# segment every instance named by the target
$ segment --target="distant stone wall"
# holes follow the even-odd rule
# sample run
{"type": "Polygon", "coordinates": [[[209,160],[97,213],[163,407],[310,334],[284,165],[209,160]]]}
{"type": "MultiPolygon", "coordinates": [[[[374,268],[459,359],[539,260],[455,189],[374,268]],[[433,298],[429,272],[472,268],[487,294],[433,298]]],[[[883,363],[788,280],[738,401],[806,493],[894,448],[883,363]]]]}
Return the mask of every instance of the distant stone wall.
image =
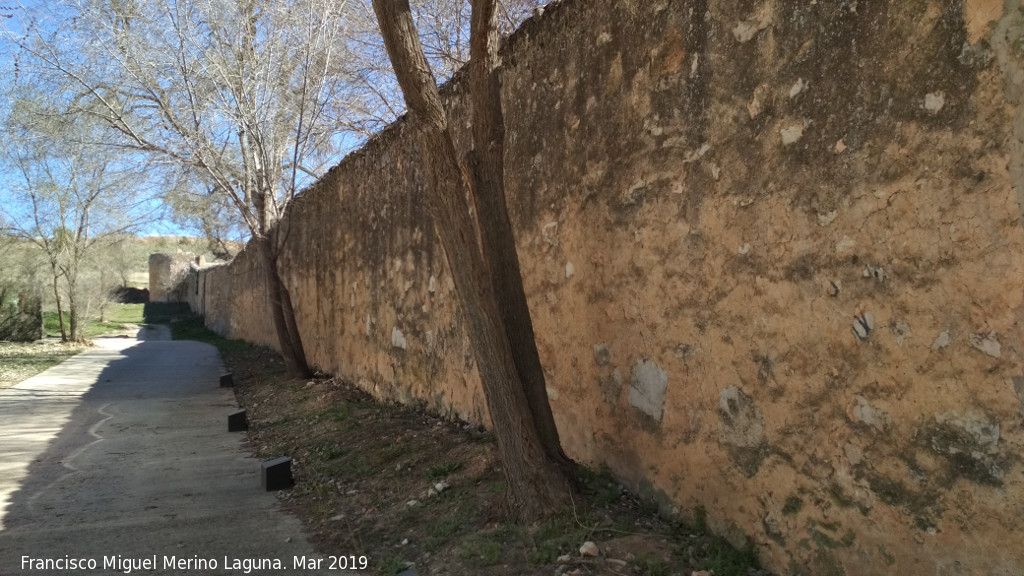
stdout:
{"type": "Polygon", "coordinates": [[[188,253],[156,253],[149,256],[149,302],[183,302],[187,301],[183,283],[191,264],[195,261],[195,255],[188,253]]]}
{"type": "Polygon", "coordinates": [[[40,339],[44,336],[43,327],[41,299],[39,295],[29,290],[0,284],[0,341],[11,341],[28,342],[40,339]]]}
{"type": "MultiPolygon", "coordinates": [[[[710,525],[740,543],[750,536],[767,565],[785,574],[1024,574],[1024,349],[1024,232],[1021,225],[1024,180],[1024,17],[1018,2],[919,0],[880,2],[696,2],[591,0],[562,2],[525,24],[509,43],[502,75],[507,126],[507,187],[525,281],[553,410],[568,454],[586,464],[609,467],[619,478],[685,519],[703,507],[710,525]]],[[[423,405],[442,413],[486,422],[486,408],[447,265],[421,201],[425,184],[414,133],[401,121],[352,154],[295,202],[282,226],[288,227],[283,266],[311,363],[351,379],[377,396],[423,405]]],[[[275,345],[258,258],[246,250],[231,265],[199,273],[188,298],[220,334],[275,345]]],[[[462,83],[448,88],[459,149],[467,147],[462,83]]]]}

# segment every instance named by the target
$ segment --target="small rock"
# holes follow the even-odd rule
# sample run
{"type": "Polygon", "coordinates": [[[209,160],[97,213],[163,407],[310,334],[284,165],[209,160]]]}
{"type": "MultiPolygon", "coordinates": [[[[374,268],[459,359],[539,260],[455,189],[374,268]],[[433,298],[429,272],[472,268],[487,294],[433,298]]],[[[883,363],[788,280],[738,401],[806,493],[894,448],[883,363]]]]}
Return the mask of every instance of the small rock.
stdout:
{"type": "Polygon", "coordinates": [[[845,454],[851,466],[856,466],[864,461],[863,450],[853,444],[847,443],[844,447],[845,454]]]}
{"type": "Polygon", "coordinates": [[[339,521],[344,519],[345,518],[344,514],[339,514],[329,518],[330,521],[339,521]]]}
{"type": "Polygon", "coordinates": [[[874,327],[874,318],[870,313],[865,312],[855,318],[853,325],[853,331],[858,340],[863,340],[867,339],[874,327]]]}
{"type": "Polygon", "coordinates": [[[442,492],[450,487],[449,483],[445,481],[441,481],[434,484],[434,488],[436,491],[438,493],[442,492]]]}
{"type": "Polygon", "coordinates": [[[286,543],[290,543],[292,539],[291,537],[286,537],[285,540],[286,543]]]}
{"type": "Polygon", "coordinates": [[[924,101],[924,108],[929,112],[933,114],[938,113],[944,106],[944,92],[938,92],[926,94],[924,101]]]}
{"type": "Polygon", "coordinates": [[[996,358],[1001,358],[1001,346],[994,331],[990,331],[987,335],[972,333],[969,337],[970,344],[975,348],[989,356],[996,358]]]}
{"type": "Polygon", "coordinates": [[[819,226],[823,227],[827,226],[833,222],[837,217],[837,213],[836,209],[826,213],[819,213],[817,216],[817,221],[819,226]]]}
{"type": "Polygon", "coordinates": [[[558,242],[558,221],[553,221],[545,224],[542,229],[542,237],[545,242],[552,246],[557,246],[558,242]]]}
{"type": "Polygon", "coordinates": [[[851,251],[856,245],[856,241],[852,239],[848,236],[844,235],[835,245],[835,252],[838,254],[842,254],[851,251]]]}
{"type": "Polygon", "coordinates": [[[407,341],[402,331],[396,326],[392,328],[392,333],[391,337],[392,343],[392,347],[402,349],[407,349],[407,341]]]}
{"type": "Polygon", "coordinates": [[[704,570],[700,571],[695,571],[691,573],[691,576],[714,576],[714,572],[712,571],[707,571],[704,570]]]}
{"type": "Polygon", "coordinates": [[[692,163],[700,159],[706,155],[711,149],[710,143],[703,143],[698,149],[691,152],[681,161],[685,164],[692,163]]]}
{"type": "Polygon", "coordinates": [[[741,21],[731,30],[736,40],[741,43],[745,43],[754,37],[758,33],[757,23],[750,21],[741,21]]]}
{"type": "Polygon", "coordinates": [[[570,262],[566,262],[565,269],[565,277],[568,279],[572,277],[575,273],[574,263],[570,262]]]}
{"type": "Polygon", "coordinates": [[[896,322],[891,328],[892,331],[896,338],[897,344],[901,346],[906,338],[912,337],[912,331],[908,324],[901,322],[896,322]]]}
{"type": "Polygon", "coordinates": [[[887,413],[871,405],[867,399],[862,396],[857,396],[855,405],[848,410],[848,415],[852,420],[869,426],[879,431],[883,431],[890,427],[891,420],[887,413]]]}
{"type": "Polygon", "coordinates": [[[808,85],[801,77],[789,90],[789,98],[792,99],[806,89],[808,85]]]}
{"type": "Polygon", "coordinates": [[[848,147],[842,139],[838,140],[833,148],[833,152],[836,154],[840,154],[847,150],[848,147]]]}
{"type": "Polygon", "coordinates": [[[948,331],[942,331],[934,341],[930,348],[935,351],[943,350],[949,346],[951,342],[951,339],[948,331]]]}
{"type": "Polygon", "coordinates": [[[629,564],[626,561],[618,559],[610,558],[606,560],[607,563],[615,565],[621,567],[625,567],[629,564]]]}
{"type": "Polygon", "coordinates": [[[598,546],[594,542],[590,541],[585,541],[581,546],[579,550],[581,556],[587,556],[594,557],[598,556],[600,552],[598,546]]]}
{"type": "Polygon", "coordinates": [[[563,554],[565,555],[561,555],[557,558],[556,562],[562,564],[567,563],[571,561],[571,556],[567,554],[563,554]]]}
{"type": "Polygon", "coordinates": [[[739,247],[737,251],[738,255],[744,256],[748,254],[750,252],[751,246],[749,243],[746,243],[739,247]]]}
{"type": "Polygon", "coordinates": [[[802,124],[792,124],[780,130],[780,134],[783,145],[790,145],[798,141],[802,138],[804,128],[802,124]]]}
{"type": "Polygon", "coordinates": [[[862,272],[862,276],[865,278],[874,278],[876,281],[881,283],[885,281],[887,278],[884,268],[872,266],[868,265],[862,272]]]}
{"type": "Polygon", "coordinates": [[[401,545],[404,546],[409,544],[409,539],[407,538],[403,538],[401,542],[401,545]]]}
{"type": "Polygon", "coordinates": [[[414,499],[407,502],[407,506],[412,507],[418,506],[420,503],[418,500],[414,499]]]}

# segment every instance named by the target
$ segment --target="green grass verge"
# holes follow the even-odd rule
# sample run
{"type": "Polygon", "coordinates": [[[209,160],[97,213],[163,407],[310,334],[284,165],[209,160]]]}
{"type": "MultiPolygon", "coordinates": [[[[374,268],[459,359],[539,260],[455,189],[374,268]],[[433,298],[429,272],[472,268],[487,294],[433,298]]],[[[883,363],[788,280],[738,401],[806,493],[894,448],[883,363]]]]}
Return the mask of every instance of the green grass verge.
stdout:
{"type": "MultiPolygon", "coordinates": [[[[97,337],[125,330],[130,325],[136,325],[144,323],[143,309],[145,305],[141,304],[108,304],[104,313],[104,321],[100,322],[98,318],[91,320],[85,327],[83,336],[88,339],[97,337]]],[[[56,311],[43,312],[44,330],[47,337],[61,337],[59,318],[56,311]]],[[[70,330],[70,314],[64,313],[65,328],[70,330]]]]}
{"type": "Polygon", "coordinates": [[[226,339],[205,327],[202,316],[188,315],[175,318],[170,324],[171,335],[173,340],[192,340],[206,343],[216,346],[222,353],[243,350],[253,346],[241,339],[226,339]]]}
{"type": "Polygon", "coordinates": [[[187,319],[193,317],[190,307],[187,303],[168,302],[152,302],[144,304],[142,313],[145,323],[154,324],[172,324],[177,321],[187,319]]]}

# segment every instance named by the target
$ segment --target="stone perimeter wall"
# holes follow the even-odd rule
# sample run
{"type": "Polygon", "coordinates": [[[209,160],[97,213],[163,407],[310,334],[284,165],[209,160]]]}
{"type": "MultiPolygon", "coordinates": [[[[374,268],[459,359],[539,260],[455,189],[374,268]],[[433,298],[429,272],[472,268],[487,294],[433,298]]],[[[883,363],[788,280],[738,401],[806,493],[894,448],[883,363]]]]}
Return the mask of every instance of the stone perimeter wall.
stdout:
{"type": "MultiPolygon", "coordinates": [[[[711,526],[738,541],[751,537],[767,566],[791,574],[1019,574],[1024,572],[1024,358],[1022,348],[1024,233],[1021,224],[1024,124],[1020,103],[1024,81],[1024,17],[1018,2],[910,0],[884,2],[776,0],[754,2],[566,0],[523,25],[505,51],[508,193],[551,401],[567,453],[591,466],[606,466],[625,482],[686,519],[702,506],[711,526]]],[[[309,358],[323,370],[351,378],[372,393],[471,420],[487,421],[485,405],[443,254],[420,202],[424,181],[413,132],[401,121],[352,154],[295,202],[284,225],[288,239],[284,264],[309,358]]],[[[257,258],[244,251],[233,264],[192,275],[187,294],[210,327],[225,335],[275,345],[257,258]]],[[[465,118],[460,83],[448,87],[454,118],[465,118]]],[[[463,120],[455,120],[460,147],[469,139],[463,120]]]]}

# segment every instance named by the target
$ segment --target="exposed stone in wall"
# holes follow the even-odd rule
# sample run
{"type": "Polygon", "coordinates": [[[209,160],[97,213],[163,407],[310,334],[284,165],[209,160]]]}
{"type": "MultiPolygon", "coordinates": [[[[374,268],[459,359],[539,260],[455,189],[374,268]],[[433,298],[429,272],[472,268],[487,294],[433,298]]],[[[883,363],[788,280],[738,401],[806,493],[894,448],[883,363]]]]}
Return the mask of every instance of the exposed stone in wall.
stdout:
{"type": "Polygon", "coordinates": [[[195,261],[195,255],[188,253],[156,253],[149,256],[149,296],[151,302],[183,302],[187,301],[183,282],[190,266],[195,261]]]}
{"type": "MultiPolygon", "coordinates": [[[[568,454],[591,465],[605,465],[634,488],[671,502],[685,518],[698,506],[707,510],[709,524],[740,542],[749,535],[768,565],[790,574],[1016,574],[1024,571],[1019,535],[1024,529],[1024,358],[1021,347],[1024,316],[1024,111],[1024,14],[1017,2],[913,0],[898,2],[706,2],[566,1],[525,24],[509,42],[502,75],[507,126],[507,188],[527,291],[556,420],[568,454]]],[[[443,414],[484,421],[488,418],[448,269],[420,200],[424,184],[414,134],[400,122],[351,155],[291,206],[284,268],[312,364],[351,378],[379,397],[425,404],[443,414]]],[[[244,251],[231,266],[199,273],[204,289],[189,294],[212,328],[228,335],[274,344],[258,260],[244,251]]],[[[465,117],[459,83],[445,90],[456,119],[465,117]]],[[[463,120],[454,121],[459,149],[469,141],[463,120]]]]}

